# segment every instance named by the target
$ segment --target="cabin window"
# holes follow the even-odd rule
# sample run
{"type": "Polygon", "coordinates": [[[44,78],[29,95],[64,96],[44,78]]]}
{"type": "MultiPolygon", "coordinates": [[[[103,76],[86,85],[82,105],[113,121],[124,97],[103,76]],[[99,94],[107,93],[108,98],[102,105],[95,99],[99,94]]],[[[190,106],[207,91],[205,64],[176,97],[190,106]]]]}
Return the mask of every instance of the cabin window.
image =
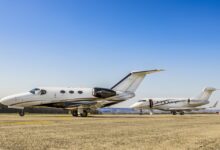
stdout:
{"type": "Polygon", "coordinates": [[[44,95],[48,92],[47,91],[43,89],[40,91],[40,95],[44,95]]]}
{"type": "Polygon", "coordinates": [[[69,92],[70,94],[74,94],[74,91],[70,90],[69,92]]]}
{"type": "Polygon", "coordinates": [[[60,91],[61,94],[65,94],[65,91],[63,90],[60,91]]]}
{"type": "Polygon", "coordinates": [[[79,94],[82,94],[84,92],[82,91],[78,91],[79,94]]]}

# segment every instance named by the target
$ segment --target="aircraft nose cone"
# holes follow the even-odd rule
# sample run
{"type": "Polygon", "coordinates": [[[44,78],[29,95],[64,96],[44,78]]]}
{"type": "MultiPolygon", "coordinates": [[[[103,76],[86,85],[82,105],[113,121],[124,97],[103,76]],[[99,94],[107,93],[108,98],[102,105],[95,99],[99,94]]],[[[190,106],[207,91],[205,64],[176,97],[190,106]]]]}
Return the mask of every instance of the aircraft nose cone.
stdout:
{"type": "Polygon", "coordinates": [[[8,107],[0,102],[0,109],[3,108],[1,109],[5,108],[9,108],[8,107]]]}
{"type": "Polygon", "coordinates": [[[132,105],[129,107],[134,109],[136,108],[139,108],[140,103],[139,105],[139,103],[136,103],[132,105]]]}
{"type": "Polygon", "coordinates": [[[6,96],[8,97],[5,97],[0,100],[0,104],[5,105],[3,106],[8,106],[9,105],[11,101],[15,100],[15,97],[10,96],[6,96]]]}

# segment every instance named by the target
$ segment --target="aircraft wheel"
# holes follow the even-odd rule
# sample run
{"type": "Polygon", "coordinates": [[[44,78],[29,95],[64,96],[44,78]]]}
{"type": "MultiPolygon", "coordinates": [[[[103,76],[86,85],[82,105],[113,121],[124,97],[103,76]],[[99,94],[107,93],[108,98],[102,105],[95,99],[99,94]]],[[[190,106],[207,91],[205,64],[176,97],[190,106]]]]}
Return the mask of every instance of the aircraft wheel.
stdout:
{"type": "Polygon", "coordinates": [[[85,110],[84,109],[82,113],[80,113],[81,118],[82,117],[87,117],[88,116],[88,112],[85,110]]]}
{"type": "Polygon", "coordinates": [[[180,115],[184,115],[184,114],[183,110],[181,113],[180,111],[180,115]]]}
{"type": "Polygon", "coordinates": [[[19,116],[23,117],[25,114],[24,110],[20,110],[19,112],[19,116]]]}
{"type": "Polygon", "coordinates": [[[172,114],[175,115],[178,113],[176,111],[172,111],[172,114]]]}
{"type": "Polygon", "coordinates": [[[72,110],[71,113],[73,117],[78,117],[78,111],[76,110],[72,110]]]}

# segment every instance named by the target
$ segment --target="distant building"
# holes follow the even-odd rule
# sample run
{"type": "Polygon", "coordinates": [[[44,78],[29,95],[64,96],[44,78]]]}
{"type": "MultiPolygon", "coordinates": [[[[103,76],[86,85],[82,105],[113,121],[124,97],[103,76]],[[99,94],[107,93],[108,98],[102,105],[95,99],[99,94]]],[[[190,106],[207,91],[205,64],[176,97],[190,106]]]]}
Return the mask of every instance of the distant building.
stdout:
{"type": "MultiPolygon", "coordinates": [[[[102,114],[140,114],[141,112],[140,110],[136,110],[129,108],[101,108],[97,110],[102,114]]],[[[163,114],[161,113],[166,114],[171,112],[168,112],[157,110],[152,111],[156,114],[163,114]]],[[[149,111],[147,109],[143,109],[142,112],[142,114],[149,114],[149,111]]]]}

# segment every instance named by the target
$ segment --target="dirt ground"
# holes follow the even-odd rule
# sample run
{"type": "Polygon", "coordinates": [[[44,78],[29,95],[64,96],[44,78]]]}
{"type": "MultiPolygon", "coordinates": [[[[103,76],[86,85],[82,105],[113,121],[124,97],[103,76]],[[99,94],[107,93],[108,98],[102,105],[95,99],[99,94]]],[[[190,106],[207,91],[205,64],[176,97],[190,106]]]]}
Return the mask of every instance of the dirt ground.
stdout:
{"type": "Polygon", "coordinates": [[[131,150],[135,149],[142,150],[150,149],[154,150],[156,149],[171,150],[200,149],[215,150],[220,149],[220,115],[187,115],[183,116],[159,115],[150,116],[146,115],[141,116],[137,115],[103,115],[91,116],[87,118],[74,118],[69,115],[37,115],[31,114],[24,117],[20,117],[16,114],[0,114],[0,150],[9,149],[16,149],[14,150],[25,149],[31,150],[34,149],[52,149],[50,150],[59,149],[82,149],[97,150],[110,149],[131,150]]]}

